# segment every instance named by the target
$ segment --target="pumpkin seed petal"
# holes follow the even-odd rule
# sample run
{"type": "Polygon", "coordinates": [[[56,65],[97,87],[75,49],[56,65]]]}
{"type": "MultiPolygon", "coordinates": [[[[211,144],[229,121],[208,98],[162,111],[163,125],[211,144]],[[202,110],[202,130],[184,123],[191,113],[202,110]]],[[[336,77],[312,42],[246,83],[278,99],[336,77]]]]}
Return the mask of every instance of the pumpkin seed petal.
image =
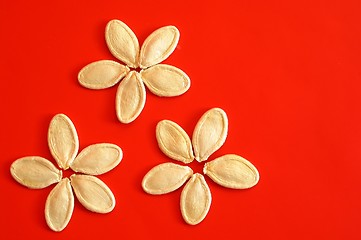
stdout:
{"type": "Polygon", "coordinates": [[[144,177],[142,183],[143,190],[148,193],[154,195],[165,194],[174,191],[179,188],[192,176],[193,172],[191,168],[172,163],[164,163],[156,166],[149,171],[144,177]]]}
{"type": "Polygon", "coordinates": [[[209,156],[221,147],[224,143],[226,139],[228,130],[228,121],[226,113],[222,109],[218,108],[212,108],[205,113],[200,119],[197,124],[193,133],[192,141],[196,160],[200,162],[207,160],[209,156]]]}
{"type": "Polygon", "coordinates": [[[74,125],[70,119],[66,115],[62,114],[56,114],[52,119],[48,131],[48,143],[50,151],[52,155],[57,162],[60,168],[68,169],[70,164],[74,160],[79,148],[79,142],[77,133],[74,125]]]}
{"type": "Polygon", "coordinates": [[[245,189],[250,188],[254,186],[258,183],[259,179],[259,173],[255,166],[250,162],[240,156],[233,154],[228,154],[213,160],[205,164],[204,169],[204,174],[208,175],[212,180],[220,185],[228,188],[239,189],[245,189]]]}
{"type": "Polygon", "coordinates": [[[190,80],[188,76],[181,70],[173,66],[164,64],[158,64],[148,68],[140,72],[141,77],[145,84],[152,93],[158,96],[165,97],[169,97],[178,96],[186,92],[190,87],[190,80]]]}
{"type": "Polygon", "coordinates": [[[73,212],[74,206],[74,198],[71,187],[70,182],[68,178],[64,178],[56,185],[47,198],[45,208],[45,216],[47,224],[52,230],[57,232],[62,231],[66,227],[70,220],[73,212]]]}
{"type": "Polygon", "coordinates": [[[91,89],[103,89],[108,88],[113,86],[121,80],[129,71],[128,67],[114,61],[108,60],[101,60],[99,61],[93,62],[87,65],[81,69],[78,75],[78,80],[80,84],[84,87],[91,89]]]}
{"type": "Polygon", "coordinates": [[[146,98],[146,93],[144,85],[138,73],[132,70],[121,82],[118,87],[116,98],[116,108],[117,116],[120,122],[125,123],[129,123],[135,120],[139,115],[143,109],[145,104],[146,98]]]}
{"type": "Polygon", "coordinates": [[[114,196],[112,192],[107,185],[95,176],[74,174],[70,177],[71,181],[71,184],[74,190],[76,196],[79,201],[84,207],[93,212],[100,213],[109,213],[114,209],[115,205],[115,200],[114,196]]]}
{"type": "Polygon", "coordinates": [[[185,131],[177,124],[169,120],[162,120],[157,124],[156,131],[156,137],[160,148],[163,153],[169,157],[175,160],[182,161],[180,162],[188,163],[192,162],[194,158],[193,153],[191,141],[189,137],[185,131]]]}
{"type": "Polygon", "coordinates": [[[166,26],[156,30],[147,37],[142,46],[140,52],[140,62],[139,66],[143,69],[154,65],[159,63],[168,58],[170,54],[174,51],[178,43],[180,34],[178,29],[174,26],[166,26]]]}
{"type": "Polygon", "coordinates": [[[89,146],[81,151],[70,166],[72,170],[86,174],[95,175],[99,175],[107,172],[111,170],[117,166],[120,162],[122,158],[123,154],[121,148],[116,145],[108,143],[101,143],[95,144],[89,146]]]}
{"type": "Polygon", "coordinates": [[[204,178],[201,174],[195,173],[188,182],[185,186],[181,194],[181,199],[180,203],[181,211],[183,218],[188,224],[193,225],[199,224],[206,216],[210,208],[212,199],[210,190],[204,178]]]}
{"type": "Polygon", "coordinates": [[[132,68],[138,68],[139,44],[138,39],[134,33],[126,24],[119,20],[112,20],[108,22],[106,27],[105,34],[106,42],[110,51],[113,55],[115,57],[127,65],[132,68]]]}
{"type": "Polygon", "coordinates": [[[50,161],[44,158],[36,156],[31,156],[27,157],[20,158],[13,162],[10,169],[11,174],[14,179],[21,184],[29,188],[35,189],[39,189],[44,188],[60,181],[62,177],[62,171],[57,169],[50,161]]]}

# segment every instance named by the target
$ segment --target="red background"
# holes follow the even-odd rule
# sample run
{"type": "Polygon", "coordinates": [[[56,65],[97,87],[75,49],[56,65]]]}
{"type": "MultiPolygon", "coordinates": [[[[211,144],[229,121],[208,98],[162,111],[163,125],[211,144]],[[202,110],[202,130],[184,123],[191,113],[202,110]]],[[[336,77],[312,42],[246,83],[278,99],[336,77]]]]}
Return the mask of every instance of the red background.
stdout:
{"type": "MultiPolygon", "coordinates": [[[[1,0],[0,5],[1,81],[0,107],[1,111],[0,227],[2,238],[45,239],[239,239],[361,239],[361,82],[361,1],[249,1],[89,1],[23,1],[1,0]],[[159,120],[168,119],[175,121],[191,135],[194,127],[200,116],[211,107],[222,107],[228,115],[230,125],[226,143],[210,159],[229,153],[236,153],[250,160],[259,170],[261,177],[259,184],[250,190],[233,190],[220,187],[207,178],[213,197],[211,209],[205,220],[197,226],[188,226],[182,219],[179,208],[180,190],[161,196],[146,195],[140,185],[143,177],[154,165],[170,161],[158,148],[155,136],[155,126],[159,120]],[[93,143],[106,142],[115,143],[123,149],[124,157],[118,168],[99,177],[112,189],[117,201],[115,211],[104,215],[89,212],[76,201],[73,216],[67,228],[61,233],[52,232],[46,225],[43,212],[46,198],[52,187],[40,190],[29,190],[13,180],[9,172],[10,164],[18,158],[31,155],[43,156],[53,161],[47,146],[47,130],[51,117],[60,112],[69,116],[76,126],[80,140],[80,150],[93,143]],[[135,122],[125,125],[117,121],[115,113],[115,99],[116,87],[97,91],[85,89],[77,83],[77,73],[85,64],[102,59],[115,59],[108,50],[104,38],[105,24],[112,19],[121,19],[135,32],[141,44],[153,30],[166,25],[175,25],[182,32],[177,50],[164,62],[181,68],[190,76],[192,83],[190,90],[180,97],[162,98],[154,96],[147,89],[147,101],[143,112],[135,122]]],[[[197,172],[201,171],[202,164],[192,163],[191,167],[197,172]]]]}

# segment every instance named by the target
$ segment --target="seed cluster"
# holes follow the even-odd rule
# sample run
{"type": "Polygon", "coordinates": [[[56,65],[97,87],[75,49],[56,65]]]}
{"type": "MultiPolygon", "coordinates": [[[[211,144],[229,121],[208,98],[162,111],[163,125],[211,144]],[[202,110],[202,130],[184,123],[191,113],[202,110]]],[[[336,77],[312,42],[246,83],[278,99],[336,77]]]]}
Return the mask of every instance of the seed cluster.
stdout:
{"type": "MultiPolygon", "coordinates": [[[[191,140],[184,130],[177,124],[169,120],[162,120],[157,124],[156,135],[159,147],[164,154],[173,159],[181,162],[187,164],[195,160],[199,162],[205,161],[217,150],[223,145],[226,139],[228,131],[228,119],[226,114],[221,108],[213,108],[204,113],[196,125],[191,140]]],[[[173,163],[164,163],[158,165],[150,170],[144,177],[142,182],[142,186],[145,192],[156,195],[161,194],[165,194],[174,191],[187,182],[182,191],[180,203],[182,216],[186,223],[193,225],[200,223],[206,216],[210,208],[212,199],[210,190],[203,175],[195,173],[188,167],[173,163]]],[[[257,184],[259,180],[259,174],[255,166],[247,160],[235,154],[228,154],[205,163],[203,171],[205,175],[209,176],[213,181],[224,187],[236,189],[245,189],[250,188],[257,184]]]]}
{"type": "MultiPolygon", "coordinates": [[[[11,166],[11,174],[16,181],[30,189],[41,189],[56,183],[45,203],[45,218],[48,225],[53,231],[61,231],[69,224],[74,208],[74,195],[85,208],[95,213],[109,213],[115,208],[115,198],[109,187],[96,176],[111,171],[119,164],[123,156],[122,150],[116,145],[108,143],[99,143],[88,146],[79,153],[79,142],[77,132],[71,120],[65,114],[56,114],[50,122],[48,133],[48,147],[60,170],[47,159],[37,156],[30,156],[17,159],[11,166]],[[69,168],[77,173],[68,178],[63,178],[63,171],[69,168]]],[[[108,88],[118,84],[116,96],[116,116],[121,123],[129,123],[135,120],[141,113],[146,101],[146,87],[154,94],[161,97],[170,97],[182,95],[190,88],[190,78],[179,68],[161,63],[174,51],[178,43],[180,34],[176,26],[167,26],[157,29],[147,37],[141,47],[135,34],[126,24],[118,20],[112,20],[106,25],[105,38],[109,50],[121,63],[111,60],[100,60],[89,64],[82,68],[78,75],[78,81],[84,87],[95,90],[108,88]]],[[[191,140],[185,131],[173,121],[163,120],[158,123],[156,129],[156,137],[160,150],[167,156],[184,164],[188,164],[194,160],[201,162],[205,161],[225,143],[228,131],[228,119],[226,114],[221,108],[211,108],[201,117],[195,127],[191,140]]],[[[152,168],[143,178],[142,187],[146,193],[157,195],[169,193],[178,189],[185,184],[181,194],[180,205],[181,214],[186,223],[196,225],[203,221],[211,207],[212,197],[208,184],[202,174],[194,173],[190,167],[169,162],[160,164],[152,168]]],[[[233,154],[227,154],[204,164],[203,173],[220,185],[228,188],[239,189],[251,188],[259,182],[259,173],[254,165],[240,156],[233,154]]]]}
{"type": "Polygon", "coordinates": [[[10,170],[11,174],[16,181],[25,186],[32,189],[41,189],[57,183],[50,193],[46,201],[45,208],[45,216],[48,226],[54,231],[62,231],[68,224],[72,216],[74,205],[74,194],[82,205],[89,210],[98,213],[107,213],[112,211],[115,206],[115,199],[112,192],[105,183],[95,176],[111,171],[114,168],[121,162],[123,155],[121,148],[116,145],[108,143],[102,143],[90,145],[81,151],[78,156],[79,142],[77,133],[74,125],[70,119],[64,114],[56,114],[51,121],[48,132],[48,142],[49,148],[60,169],[66,170],[70,168],[77,173],[68,178],[62,178],[62,170],[59,170],[53,163],[46,159],[38,156],[31,156],[18,159],[12,163],[10,170]]]}

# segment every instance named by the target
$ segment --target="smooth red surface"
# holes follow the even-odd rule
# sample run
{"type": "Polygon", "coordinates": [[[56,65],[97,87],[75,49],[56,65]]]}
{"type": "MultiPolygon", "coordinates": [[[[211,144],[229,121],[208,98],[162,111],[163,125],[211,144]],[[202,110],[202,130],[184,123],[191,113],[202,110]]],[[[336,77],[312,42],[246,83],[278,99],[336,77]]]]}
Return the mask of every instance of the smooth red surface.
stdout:
{"type": "MultiPolygon", "coordinates": [[[[361,27],[361,1],[227,1],[69,1],[21,1],[1,0],[0,4],[1,84],[0,106],[1,112],[0,226],[1,239],[361,239],[361,27]],[[171,160],[158,149],[154,128],[159,120],[168,119],[175,121],[191,135],[198,118],[211,107],[221,107],[227,112],[229,120],[229,134],[223,147],[212,155],[211,159],[229,153],[236,153],[250,160],[259,170],[261,177],[259,184],[250,190],[232,190],[220,187],[207,178],[213,197],[211,209],[205,220],[197,226],[190,226],[184,223],[179,208],[180,190],[161,196],[147,195],[141,188],[141,180],[151,167],[171,160]],[[66,114],[74,121],[80,140],[80,150],[93,143],[110,142],[119,145],[124,151],[123,161],[112,171],[99,177],[114,191],[117,203],[113,213],[102,215],[89,212],[76,201],[73,216],[67,228],[61,233],[52,232],[47,226],[44,217],[44,207],[46,198],[52,187],[40,190],[29,190],[13,180],[9,171],[12,161],[24,156],[37,155],[53,160],[47,147],[47,127],[52,116],[61,112],[66,114]],[[180,97],[162,98],[154,96],[147,89],[147,101],[143,112],[135,122],[125,126],[117,121],[114,106],[116,87],[98,91],[82,88],[77,81],[77,73],[85,64],[102,59],[115,59],[107,49],[104,38],[105,24],[112,19],[121,19],[135,32],[141,43],[153,30],[166,25],[176,25],[182,34],[177,49],[165,62],[180,68],[190,76],[192,83],[190,90],[180,97]]],[[[197,172],[201,171],[203,164],[191,163],[191,167],[197,172]]]]}

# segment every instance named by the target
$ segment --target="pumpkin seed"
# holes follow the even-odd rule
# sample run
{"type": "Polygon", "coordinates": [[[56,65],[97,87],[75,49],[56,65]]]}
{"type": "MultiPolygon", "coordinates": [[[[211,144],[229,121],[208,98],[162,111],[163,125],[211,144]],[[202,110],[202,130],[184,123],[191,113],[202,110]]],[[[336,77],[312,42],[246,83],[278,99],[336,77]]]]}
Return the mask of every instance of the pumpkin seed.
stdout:
{"type": "Polygon", "coordinates": [[[60,181],[62,177],[62,171],[57,169],[50,161],[44,158],[35,156],[28,156],[30,157],[25,157],[18,159],[12,163],[10,170],[12,176],[16,181],[25,186],[29,188],[35,189],[39,189],[44,188],[52,184],[60,181]]]}
{"type": "Polygon", "coordinates": [[[198,122],[193,133],[192,141],[194,150],[195,158],[199,162],[207,160],[209,156],[217,150],[223,145],[225,141],[227,136],[228,126],[228,121],[226,113],[222,109],[218,108],[213,108],[205,112],[198,122]]]}
{"type": "Polygon", "coordinates": [[[177,124],[171,121],[167,120],[162,120],[157,124],[156,131],[156,137],[160,148],[163,153],[169,157],[176,160],[181,161],[185,163],[189,163],[193,161],[194,157],[190,138],[184,130],[177,124]]]}
{"type": "Polygon", "coordinates": [[[180,34],[178,29],[174,26],[166,26],[160,28],[156,30],[147,37],[142,46],[140,52],[140,59],[139,57],[140,62],[139,66],[143,69],[152,66],[161,62],[167,58],[175,49],[178,43],[180,34]]]}
{"type": "Polygon", "coordinates": [[[140,77],[139,73],[135,72],[136,71],[131,71],[121,82],[118,87],[116,98],[116,108],[117,116],[120,122],[125,123],[129,123],[135,120],[139,115],[144,107],[146,98],[146,93],[144,85],[140,77]]]}
{"type": "Polygon", "coordinates": [[[108,22],[106,27],[105,34],[106,42],[110,51],[115,57],[123,62],[127,65],[132,68],[138,68],[139,44],[138,39],[134,33],[126,24],[119,20],[112,20],[108,22]]]}
{"type": "Polygon", "coordinates": [[[68,169],[70,164],[74,160],[79,148],[79,142],[77,133],[75,127],[70,119],[66,115],[62,114],[57,114],[51,120],[48,132],[48,143],[50,151],[52,155],[57,162],[60,168],[68,169]]]}
{"type": "Polygon", "coordinates": [[[213,160],[205,164],[204,169],[204,174],[208,175],[212,180],[222,186],[235,189],[245,189],[250,188],[257,184],[259,180],[259,174],[255,166],[247,160],[238,155],[232,154],[228,154],[213,160]]]}
{"type": "Polygon", "coordinates": [[[113,86],[121,80],[129,71],[128,67],[111,60],[100,60],[87,65],[81,69],[78,75],[78,80],[81,85],[87,88],[92,89],[103,89],[108,88],[113,86]]]}
{"type": "Polygon", "coordinates": [[[114,209],[115,205],[115,198],[113,194],[107,185],[95,176],[74,174],[70,177],[71,181],[71,184],[74,190],[76,196],[80,203],[86,208],[91,211],[99,213],[109,213],[114,209]]]}
{"type": "Polygon", "coordinates": [[[70,166],[72,170],[86,174],[95,175],[99,175],[107,172],[111,170],[117,166],[120,162],[122,158],[123,154],[121,149],[117,145],[106,143],[102,143],[98,144],[94,144],[87,147],[81,151],[70,166]]]}
{"type": "Polygon", "coordinates": [[[66,227],[70,220],[73,212],[74,206],[74,198],[71,187],[70,182],[68,178],[64,178],[54,187],[48,196],[46,201],[45,210],[45,216],[47,224],[53,231],[62,231],[66,227]]]}
{"type": "Polygon", "coordinates": [[[180,187],[192,176],[193,172],[191,168],[172,163],[164,163],[156,166],[151,169],[144,177],[142,183],[143,190],[148,193],[156,195],[168,193],[174,191],[180,187]]]}
{"type": "Polygon", "coordinates": [[[151,92],[158,96],[165,97],[179,96],[184,93],[189,89],[190,85],[190,80],[188,76],[181,70],[173,66],[164,64],[158,64],[156,65],[141,71],[141,77],[145,84],[151,92]]]}
{"type": "Polygon", "coordinates": [[[185,186],[181,194],[180,207],[183,218],[187,223],[191,225],[195,225],[201,222],[206,216],[210,208],[212,198],[211,197],[211,193],[209,188],[203,176],[199,173],[195,173],[188,182],[185,186]]]}

